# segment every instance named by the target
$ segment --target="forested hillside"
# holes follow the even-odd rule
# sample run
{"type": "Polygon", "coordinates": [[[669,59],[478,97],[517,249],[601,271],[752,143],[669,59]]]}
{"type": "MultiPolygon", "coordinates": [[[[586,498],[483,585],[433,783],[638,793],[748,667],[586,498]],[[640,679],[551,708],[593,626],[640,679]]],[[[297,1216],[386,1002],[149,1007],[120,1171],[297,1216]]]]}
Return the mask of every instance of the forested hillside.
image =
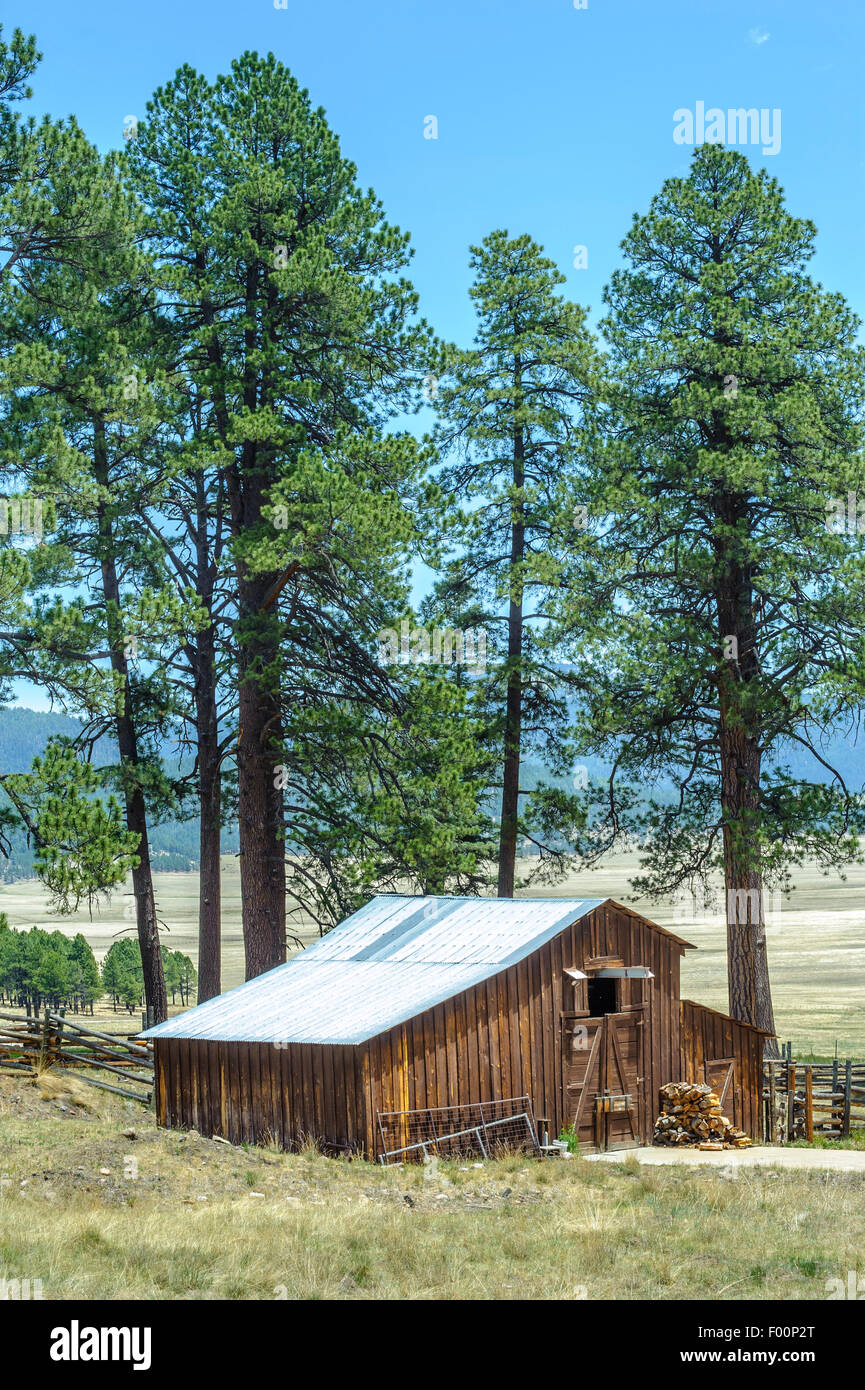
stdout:
{"type": "MultiPolygon", "coordinates": [[[[22,706],[0,707],[0,773],[23,773],[29,769],[34,758],[42,754],[50,738],[60,735],[75,737],[81,727],[76,720],[59,713],[36,711],[22,706]]],[[[163,871],[184,871],[198,868],[199,861],[199,824],[197,815],[184,820],[168,820],[153,827],[152,856],[156,867],[163,871]]],[[[34,854],[23,829],[15,828],[9,832],[6,853],[0,853],[0,881],[10,882],[33,876],[34,854]]],[[[106,739],[96,745],[95,756],[101,763],[117,762],[116,748],[106,739]]],[[[236,832],[229,826],[223,836],[224,852],[231,853],[236,850],[236,832]]],[[[166,768],[175,768],[177,764],[166,758],[166,768]]],[[[5,794],[0,789],[0,803],[5,794]]]]}

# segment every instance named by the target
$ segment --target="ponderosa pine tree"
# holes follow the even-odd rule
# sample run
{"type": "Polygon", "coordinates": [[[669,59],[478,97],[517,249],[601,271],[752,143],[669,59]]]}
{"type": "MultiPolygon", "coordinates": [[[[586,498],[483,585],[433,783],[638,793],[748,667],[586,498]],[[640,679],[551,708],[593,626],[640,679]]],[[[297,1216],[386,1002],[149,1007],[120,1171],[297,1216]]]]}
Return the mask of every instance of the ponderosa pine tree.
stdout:
{"type": "Polygon", "coordinates": [[[534,840],[533,829],[521,815],[520,767],[530,748],[550,764],[567,728],[567,673],[546,644],[548,595],[558,579],[557,555],[567,548],[582,517],[573,503],[586,464],[587,426],[597,359],[583,310],[557,293],[565,278],[531,238],[497,230],[471,251],[475,280],[470,292],[478,312],[478,330],[473,348],[445,353],[436,394],[441,420],[436,438],[444,456],[457,455],[438,477],[444,491],[467,506],[462,523],[453,534],[460,549],[427,609],[430,614],[469,611],[489,636],[493,668],[486,680],[486,699],[501,747],[501,805],[498,862],[498,897],[514,896],[517,843],[521,834],[534,840]]]}
{"type": "Polygon", "coordinates": [[[865,354],[856,344],[857,320],[840,295],[825,291],[806,274],[816,229],[787,212],[779,184],[736,152],[706,144],[695,151],[689,177],[669,179],[624,240],[626,266],[612,275],[603,330],[611,345],[612,429],[609,458],[592,505],[597,516],[579,551],[565,607],[583,659],[593,652],[595,678],[580,709],[578,748],[606,755],[611,763],[605,828],[643,836],[644,872],[634,886],[656,896],[722,871],[726,888],[730,1013],[774,1034],[763,906],[764,883],[787,883],[788,867],[810,858],[829,869],[857,855],[855,791],[825,758],[826,743],[844,722],[856,723],[865,695],[865,560],[862,536],[838,532],[833,500],[865,491],[861,432],[865,354]],[[812,774],[792,775],[787,762],[794,750],[807,750],[812,774]]]}
{"type": "Polygon", "coordinates": [[[232,580],[229,559],[230,529],[222,456],[213,454],[213,440],[207,424],[209,404],[200,386],[182,370],[185,344],[176,340],[177,324],[158,313],[151,324],[151,347],[171,372],[181,404],[174,417],[174,429],[159,458],[162,477],[149,503],[140,495],[137,516],[161,557],[165,581],[173,585],[180,603],[193,592],[202,618],[194,627],[178,633],[175,651],[167,653],[164,662],[177,692],[178,745],[192,754],[180,783],[185,798],[196,795],[199,821],[199,861],[198,1002],[203,1002],[221,992],[221,858],[222,826],[230,808],[223,767],[231,758],[237,735],[230,717],[235,670],[232,653],[232,580]]]}
{"type": "MultiPolygon", "coordinates": [[[[15,104],[33,95],[29,82],[41,58],[34,39],[16,28],[8,45],[0,39],[0,286],[6,294],[26,296],[33,281],[49,266],[65,266],[77,272],[90,268],[116,243],[120,191],[116,180],[74,121],[26,118],[14,110],[15,104]]],[[[4,675],[30,676],[30,652],[18,624],[25,593],[51,584],[55,553],[44,534],[38,547],[5,529],[0,536],[0,693],[4,675]]],[[[14,457],[0,450],[0,483],[14,491],[21,490],[14,457]]],[[[42,521],[45,532],[51,526],[47,498],[42,521]]],[[[9,351],[9,343],[0,343],[0,353],[9,351]]]]}
{"type": "MultiPolygon", "coordinates": [[[[219,994],[221,989],[221,842],[223,821],[229,810],[225,772],[230,769],[238,736],[237,723],[231,716],[231,697],[237,674],[231,633],[234,617],[231,599],[235,584],[229,553],[232,527],[228,501],[226,468],[233,454],[220,443],[207,359],[199,329],[212,313],[208,303],[198,313],[193,296],[190,304],[184,272],[175,265],[159,312],[151,318],[149,351],[176,386],[181,408],[174,414],[172,437],[166,442],[167,486],[159,492],[158,507],[141,507],[140,519],[163,554],[166,579],[175,585],[179,596],[193,590],[205,621],[180,636],[169,665],[182,697],[177,711],[183,722],[179,741],[193,752],[193,772],[184,780],[195,785],[199,818],[199,1003],[219,994]],[[170,303],[177,312],[164,311],[170,303]]],[[[121,161],[128,178],[150,201],[150,242],[170,265],[177,236],[195,244],[194,262],[200,275],[207,263],[208,249],[196,236],[196,199],[202,192],[190,170],[197,164],[203,169],[211,145],[209,84],[185,71],[185,83],[180,80],[163,130],[150,129],[142,138],[148,157],[140,159],[137,137],[129,143],[121,161]],[[152,179],[155,168],[170,168],[180,185],[165,198],[152,179]],[[184,206],[193,223],[184,224],[184,206]],[[184,182],[184,160],[190,168],[184,182]]]]}
{"type": "MultiPolygon", "coordinates": [[[[9,105],[31,94],[27,83],[39,59],[34,40],[15,30],[10,48],[0,43],[0,244],[5,258],[0,266],[0,346],[4,395],[0,468],[15,492],[27,491],[45,502],[44,529],[49,529],[51,501],[61,496],[60,516],[68,525],[74,505],[69,483],[81,477],[74,442],[63,432],[74,416],[73,436],[89,410],[91,477],[79,491],[77,519],[99,513],[100,469],[114,401],[120,398],[118,332],[103,340],[105,296],[115,296],[124,271],[120,263],[134,255],[129,205],[111,160],[103,160],[73,121],[23,119],[9,105]],[[116,387],[110,404],[103,391],[106,368],[116,387]],[[67,357],[66,334],[78,339],[67,357]],[[87,375],[101,352],[96,378],[87,375]]],[[[139,934],[150,1003],[157,1017],[164,1016],[164,993],[146,838],[141,833],[143,794],[138,771],[125,775],[139,760],[123,736],[133,715],[122,668],[126,634],[115,630],[119,621],[112,585],[117,573],[116,551],[102,568],[102,612],[106,622],[96,641],[92,610],[83,602],[69,607],[56,597],[59,588],[79,582],[65,539],[45,536],[16,554],[4,545],[0,562],[0,587],[16,590],[3,612],[0,661],[10,673],[40,682],[63,702],[94,712],[102,695],[115,708],[128,831],[92,798],[91,769],[70,749],[48,750],[42,763],[70,778],[66,790],[53,784],[21,793],[17,807],[37,845],[40,871],[59,900],[112,887],[131,865],[136,882],[139,934]],[[107,628],[114,671],[107,682],[94,672],[107,628]],[[129,855],[130,833],[138,844],[138,854],[129,855]]]]}
{"type": "MultiPolygon", "coordinates": [[[[135,244],[140,229],[134,201],[114,189],[114,242],[75,268],[49,262],[30,266],[25,277],[7,278],[0,292],[0,336],[6,350],[1,367],[7,402],[0,435],[4,451],[31,492],[57,502],[51,547],[58,557],[52,576],[28,611],[17,645],[31,650],[32,678],[62,695],[65,706],[82,715],[92,744],[104,733],[117,741],[119,763],[102,769],[102,785],[115,785],[123,797],[128,835],[110,844],[102,875],[94,874],[95,891],[104,891],[124,854],[130,864],[147,1003],[156,1022],[167,1014],[149,844],[148,817],[173,803],[173,788],[161,769],[161,742],[174,721],[176,692],[160,658],[179,632],[193,631],[199,619],[197,604],[162,582],[160,554],[141,527],[140,514],[162,484],[163,452],[178,404],[170,382],[146,361],[155,294],[150,264],[135,244]],[[73,596],[66,601],[59,595],[64,586],[73,596]]],[[[95,790],[72,779],[85,770],[74,758],[65,762],[70,805],[56,801],[48,819],[44,810],[58,787],[47,786],[33,815],[46,866],[54,845],[53,873],[63,884],[65,847],[75,839],[81,815],[72,811],[79,793],[95,790]]],[[[77,889],[92,858],[82,851],[73,882],[77,889]]],[[[112,161],[105,160],[101,177],[112,178],[112,161]]]]}
{"type": "MultiPolygon", "coordinates": [[[[338,512],[324,518],[323,495],[338,493],[341,471],[355,467],[366,484],[364,535],[394,514],[387,497],[413,487],[419,463],[408,446],[387,449],[371,485],[357,454],[385,420],[412,402],[429,336],[414,320],[416,296],[401,274],[409,257],[407,237],[386,223],[374,195],[363,193],[324,118],[285,67],[271,55],[244,54],[213,86],[187,67],[155,94],[128,155],[132,179],[151,216],[150,243],[171,280],[171,307],[188,345],[182,369],[202,390],[214,453],[222,451],[236,571],[234,644],[238,694],[237,767],[241,875],[247,976],[253,976],[285,959],[286,841],[283,806],[286,717],[320,702],[326,672],[330,698],[374,698],[383,676],[375,673],[363,631],[346,619],[368,576],[337,570],[328,557],[328,542],[340,525],[338,512]],[[314,521],[299,505],[277,514],[270,506],[272,492],[318,503],[314,521]],[[350,450],[339,447],[344,434],[354,436],[350,450]]],[[[345,474],[360,518],[359,490],[345,474]]],[[[391,539],[381,534],[381,554],[391,539]]]]}

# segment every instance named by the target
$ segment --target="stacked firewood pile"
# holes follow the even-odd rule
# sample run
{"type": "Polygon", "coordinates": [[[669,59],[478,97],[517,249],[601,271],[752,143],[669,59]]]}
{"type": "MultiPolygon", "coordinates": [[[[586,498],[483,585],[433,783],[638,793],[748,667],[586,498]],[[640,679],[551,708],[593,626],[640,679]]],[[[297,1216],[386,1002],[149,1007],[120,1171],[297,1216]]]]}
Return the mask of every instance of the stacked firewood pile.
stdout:
{"type": "Polygon", "coordinates": [[[752,1140],[723,1114],[718,1095],[709,1085],[687,1082],[672,1082],[660,1087],[661,1113],[655,1122],[653,1140],[656,1145],[692,1146],[705,1150],[718,1150],[749,1147],[752,1140]]]}

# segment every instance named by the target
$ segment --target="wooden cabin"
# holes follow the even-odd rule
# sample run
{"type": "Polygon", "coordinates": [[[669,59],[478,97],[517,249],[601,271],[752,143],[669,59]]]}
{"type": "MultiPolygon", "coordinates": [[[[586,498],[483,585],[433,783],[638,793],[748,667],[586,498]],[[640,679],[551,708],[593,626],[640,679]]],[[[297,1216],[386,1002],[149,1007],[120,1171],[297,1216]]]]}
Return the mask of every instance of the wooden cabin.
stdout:
{"type": "Polygon", "coordinates": [[[673,1080],[708,1080],[722,1087],[725,1113],[750,1135],[759,1138],[763,1032],[680,997],[680,960],[689,943],[614,900],[465,898],[381,895],[285,964],[146,1032],[154,1044],[157,1122],[252,1144],[275,1138],[291,1149],[312,1138],[329,1150],[359,1152],[370,1158],[411,1148],[436,1116],[454,1131],[527,1100],[533,1116],[552,1138],[571,1125],[585,1148],[598,1150],[650,1143],[661,1084],[673,1080]]]}

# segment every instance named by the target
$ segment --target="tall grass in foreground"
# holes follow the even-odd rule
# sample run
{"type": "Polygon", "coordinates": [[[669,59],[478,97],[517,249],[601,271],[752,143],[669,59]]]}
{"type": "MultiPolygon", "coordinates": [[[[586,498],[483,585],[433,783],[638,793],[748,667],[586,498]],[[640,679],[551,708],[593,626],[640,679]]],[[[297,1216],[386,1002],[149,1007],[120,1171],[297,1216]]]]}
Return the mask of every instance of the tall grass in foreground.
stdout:
{"type": "Polygon", "coordinates": [[[4,1093],[0,1146],[0,1278],[41,1278],[44,1298],[237,1299],[323,1298],[434,1299],[825,1299],[827,1281],[865,1270],[865,1175],[716,1168],[703,1170],[593,1164],[580,1159],[539,1162],[514,1157],[486,1164],[441,1163],[433,1174],[416,1167],[397,1170],[269,1149],[234,1149],[197,1136],[158,1131],[142,1109],[100,1100],[98,1112],[57,1114],[53,1102],[33,1101],[46,1112],[15,1117],[21,1106],[4,1093]],[[134,1140],[122,1132],[134,1123],[134,1140]]]}

